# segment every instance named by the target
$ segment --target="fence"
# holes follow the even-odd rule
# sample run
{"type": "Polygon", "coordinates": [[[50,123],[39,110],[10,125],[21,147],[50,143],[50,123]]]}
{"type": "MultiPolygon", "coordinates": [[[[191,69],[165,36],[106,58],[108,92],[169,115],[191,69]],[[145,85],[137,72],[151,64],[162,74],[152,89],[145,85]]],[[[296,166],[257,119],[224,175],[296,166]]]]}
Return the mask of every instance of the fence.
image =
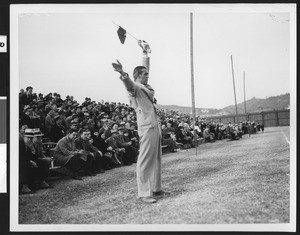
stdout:
{"type": "Polygon", "coordinates": [[[249,121],[253,121],[258,122],[266,127],[277,126],[289,126],[290,124],[290,110],[275,110],[273,111],[269,111],[256,113],[242,114],[238,114],[238,116],[234,115],[230,115],[214,117],[206,117],[206,119],[214,122],[229,123],[227,122],[236,123],[249,120],[249,121]]]}

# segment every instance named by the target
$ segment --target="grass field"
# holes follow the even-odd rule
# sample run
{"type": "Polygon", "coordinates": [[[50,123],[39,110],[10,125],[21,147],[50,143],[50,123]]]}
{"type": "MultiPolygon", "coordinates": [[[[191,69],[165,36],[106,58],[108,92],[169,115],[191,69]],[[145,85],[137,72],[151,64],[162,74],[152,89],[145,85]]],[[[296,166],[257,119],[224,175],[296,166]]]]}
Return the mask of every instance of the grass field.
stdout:
{"type": "Polygon", "coordinates": [[[135,172],[136,164],[111,170],[93,177],[84,177],[83,181],[72,180],[67,178],[52,180],[53,189],[40,190],[34,195],[19,195],[19,224],[238,224],[289,223],[290,197],[290,160],[289,127],[268,127],[265,131],[250,136],[245,134],[239,141],[229,141],[225,140],[202,144],[196,149],[174,153],[167,153],[163,155],[162,173],[162,181],[163,189],[172,192],[170,196],[159,199],[157,203],[150,205],[144,204],[137,199],[135,172]]]}

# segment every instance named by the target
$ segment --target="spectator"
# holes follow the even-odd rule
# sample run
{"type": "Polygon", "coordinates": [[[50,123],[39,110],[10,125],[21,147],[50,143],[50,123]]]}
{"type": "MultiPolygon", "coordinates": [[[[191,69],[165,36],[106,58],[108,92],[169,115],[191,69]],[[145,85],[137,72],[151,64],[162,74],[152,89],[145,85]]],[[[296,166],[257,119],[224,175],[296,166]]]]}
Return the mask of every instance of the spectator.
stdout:
{"type": "Polygon", "coordinates": [[[37,129],[33,129],[33,134],[34,134],[32,142],[35,150],[35,156],[34,163],[35,161],[38,167],[38,175],[40,175],[40,181],[38,187],[40,189],[49,188],[50,186],[45,180],[47,179],[46,178],[50,176],[50,169],[49,171],[50,164],[52,161],[53,160],[49,157],[45,156],[43,148],[42,139],[43,134],[41,133],[39,128],[35,128],[37,129]]]}
{"type": "Polygon", "coordinates": [[[91,144],[88,138],[89,133],[90,133],[88,129],[81,129],[79,132],[80,136],[79,137],[75,139],[75,147],[78,149],[82,149],[86,155],[88,159],[88,161],[92,161],[90,169],[86,169],[86,174],[91,175],[99,173],[103,173],[105,172],[104,167],[105,164],[102,152],[91,144]]]}
{"type": "Polygon", "coordinates": [[[83,149],[79,150],[75,147],[75,139],[77,135],[77,131],[71,129],[67,131],[67,135],[60,140],[58,142],[55,148],[54,149],[54,164],[60,166],[64,166],[71,171],[71,175],[73,179],[80,180],[81,180],[81,178],[78,173],[81,168],[83,168],[86,172],[90,169],[91,165],[91,161],[88,161],[88,159],[83,149]]]}
{"type": "MultiPolygon", "coordinates": [[[[24,137],[26,137],[30,134],[24,131],[28,130],[28,126],[24,123],[20,123],[19,128],[19,186],[20,184],[19,190],[20,194],[31,194],[36,192],[29,188],[29,187],[33,182],[33,175],[34,177],[33,171],[33,167],[32,169],[33,164],[31,161],[30,156],[28,153],[26,145],[24,139],[24,137]]],[[[31,134],[30,137],[32,136],[31,134]]]]}
{"type": "Polygon", "coordinates": [[[176,140],[175,142],[171,136],[171,132],[169,132],[165,125],[163,125],[161,126],[162,132],[162,145],[167,145],[169,149],[170,152],[178,152],[176,151],[180,148],[179,147],[176,142],[176,140]]]}
{"type": "Polygon", "coordinates": [[[178,127],[178,129],[175,133],[177,142],[182,143],[184,147],[185,148],[189,148],[193,147],[193,141],[191,137],[187,135],[187,133],[184,128],[182,123],[182,125],[178,127]]]}
{"type": "Polygon", "coordinates": [[[205,142],[213,142],[215,141],[215,137],[213,133],[210,132],[210,125],[207,125],[204,131],[203,132],[203,137],[205,140],[205,142]]]}
{"type": "Polygon", "coordinates": [[[103,154],[103,156],[106,160],[107,164],[106,167],[107,169],[111,169],[119,165],[120,165],[120,163],[116,157],[112,147],[106,142],[105,134],[103,132],[100,136],[99,133],[95,132],[93,136],[94,144],[94,146],[98,148],[103,154]]]}
{"type": "MultiPolygon", "coordinates": [[[[49,184],[47,184],[45,180],[49,175],[49,167],[51,160],[50,158],[46,158],[41,151],[43,150],[38,147],[39,146],[36,147],[37,144],[34,143],[33,140],[35,136],[40,136],[41,134],[38,129],[31,129],[29,128],[25,130],[24,140],[27,148],[27,153],[29,157],[30,161],[30,164],[32,168],[31,174],[32,174],[31,182],[29,186],[30,188],[35,190],[37,189],[50,188],[49,184]]],[[[38,142],[37,139],[36,142],[38,142]]]]}
{"type": "Polygon", "coordinates": [[[30,86],[29,85],[26,89],[26,92],[25,93],[21,93],[19,97],[20,108],[22,108],[26,105],[30,105],[31,101],[32,103],[33,98],[32,94],[33,88],[30,86]]]}
{"type": "Polygon", "coordinates": [[[123,154],[123,159],[124,165],[131,165],[132,163],[136,163],[138,154],[137,149],[133,147],[132,143],[133,142],[123,135],[125,130],[122,126],[118,128],[118,132],[119,132],[118,136],[116,137],[120,144],[120,147],[125,149],[124,156],[123,154]]]}
{"type": "Polygon", "coordinates": [[[127,130],[128,134],[128,138],[132,141],[134,147],[138,150],[139,150],[139,137],[138,133],[136,129],[136,125],[134,124],[135,123],[131,124],[129,129],[127,130]]]}
{"type": "Polygon", "coordinates": [[[237,130],[236,130],[232,124],[231,123],[230,121],[227,126],[227,133],[228,137],[232,140],[237,140],[239,139],[237,130]]]}
{"type": "Polygon", "coordinates": [[[55,114],[54,121],[55,123],[51,129],[49,136],[51,141],[55,142],[56,143],[66,135],[66,130],[64,126],[62,124],[62,120],[61,116],[57,114],[56,116],[55,114]]]}
{"type": "Polygon", "coordinates": [[[121,148],[118,139],[116,138],[118,134],[118,131],[114,129],[111,131],[110,137],[107,138],[106,141],[111,148],[112,146],[112,150],[115,154],[115,158],[118,165],[119,163],[119,166],[124,164],[123,161],[123,156],[125,152],[125,148],[121,148]]]}
{"type": "Polygon", "coordinates": [[[53,127],[55,123],[54,119],[55,115],[56,114],[54,110],[50,110],[45,119],[45,126],[47,131],[47,135],[49,135],[51,133],[52,127],[53,127]]]}

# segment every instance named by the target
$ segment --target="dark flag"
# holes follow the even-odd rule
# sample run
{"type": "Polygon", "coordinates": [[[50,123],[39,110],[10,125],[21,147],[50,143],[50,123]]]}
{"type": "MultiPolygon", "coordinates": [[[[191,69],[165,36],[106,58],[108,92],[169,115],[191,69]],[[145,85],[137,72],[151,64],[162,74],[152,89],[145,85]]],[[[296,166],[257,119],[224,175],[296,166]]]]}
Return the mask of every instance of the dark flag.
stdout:
{"type": "Polygon", "coordinates": [[[126,30],[119,26],[119,28],[117,32],[120,40],[122,44],[124,44],[126,37],[126,30]]]}

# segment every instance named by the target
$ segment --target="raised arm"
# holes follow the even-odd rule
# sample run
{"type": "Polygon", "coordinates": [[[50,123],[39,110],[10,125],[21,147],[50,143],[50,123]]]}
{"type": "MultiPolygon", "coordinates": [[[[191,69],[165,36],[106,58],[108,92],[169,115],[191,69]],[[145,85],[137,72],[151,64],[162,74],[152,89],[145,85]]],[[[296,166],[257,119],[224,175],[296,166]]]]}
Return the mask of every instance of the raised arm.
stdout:
{"type": "Polygon", "coordinates": [[[148,52],[147,51],[143,51],[143,56],[142,65],[146,67],[148,71],[149,74],[150,66],[150,57],[148,56],[148,52]]]}
{"type": "Polygon", "coordinates": [[[124,72],[123,69],[122,65],[117,59],[117,63],[112,63],[112,65],[115,71],[119,72],[121,76],[120,75],[120,79],[124,84],[125,86],[128,91],[132,90],[132,89],[134,85],[133,81],[130,79],[128,73],[124,72]]]}

